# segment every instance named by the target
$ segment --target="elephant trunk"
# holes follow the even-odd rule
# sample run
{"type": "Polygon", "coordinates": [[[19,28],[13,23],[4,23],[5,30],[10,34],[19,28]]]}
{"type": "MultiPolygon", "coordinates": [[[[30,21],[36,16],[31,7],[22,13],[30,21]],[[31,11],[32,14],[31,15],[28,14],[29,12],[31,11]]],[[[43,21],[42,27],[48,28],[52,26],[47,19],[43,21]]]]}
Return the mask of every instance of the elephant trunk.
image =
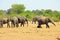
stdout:
{"type": "Polygon", "coordinates": [[[56,26],[54,22],[51,21],[52,24],[56,26]]]}
{"type": "Polygon", "coordinates": [[[54,22],[50,19],[48,17],[49,22],[50,22],[55,26],[56,26],[54,22]]]}

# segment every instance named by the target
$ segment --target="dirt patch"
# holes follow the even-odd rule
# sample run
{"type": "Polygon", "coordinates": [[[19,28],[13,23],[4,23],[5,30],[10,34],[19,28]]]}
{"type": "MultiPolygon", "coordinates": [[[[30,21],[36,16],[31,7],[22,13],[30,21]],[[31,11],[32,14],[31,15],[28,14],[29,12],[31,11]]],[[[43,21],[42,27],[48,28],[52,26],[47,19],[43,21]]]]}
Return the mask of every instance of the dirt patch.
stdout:
{"type": "Polygon", "coordinates": [[[44,25],[42,25],[42,28],[37,28],[37,24],[35,24],[29,23],[29,26],[27,27],[26,23],[24,27],[12,28],[7,28],[5,24],[4,27],[5,28],[0,28],[0,40],[57,40],[57,38],[60,38],[60,23],[58,22],[54,24],[56,24],[56,27],[53,25],[49,23],[50,28],[46,28],[46,26],[44,25]]]}

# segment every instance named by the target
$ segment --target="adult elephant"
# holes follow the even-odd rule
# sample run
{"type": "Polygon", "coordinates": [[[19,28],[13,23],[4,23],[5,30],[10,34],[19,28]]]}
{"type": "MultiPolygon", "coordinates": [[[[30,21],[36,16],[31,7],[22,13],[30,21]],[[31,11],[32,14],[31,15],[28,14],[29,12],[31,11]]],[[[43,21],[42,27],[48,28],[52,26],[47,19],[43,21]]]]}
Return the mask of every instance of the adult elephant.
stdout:
{"type": "Polygon", "coordinates": [[[43,28],[41,26],[42,24],[46,24],[46,28],[50,28],[48,24],[49,23],[51,23],[56,26],[54,22],[49,18],[44,18],[46,19],[41,18],[39,19],[38,20],[38,24],[37,28],[43,28]]]}
{"type": "Polygon", "coordinates": [[[24,26],[25,22],[27,22],[27,27],[28,25],[28,19],[20,16],[16,17],[18,18],[18,23],[21,23],[21,26],[25,27],[24,26]]]}
{"type": "Polygon", "coordinates": [[[37,20],[38,24],[37,28],[43,28],[41,26],[42,24],[46,24],[46,28],[50,28],[49,27],[48,23],[51,23],[56,26],[53,21],[49,18],[42,16],[37,16],[37,18],[35,17],[33,21],[36,22],[37,20]]]}
{"type": "Polygon", "coordinates": [[[11,27],[10,26],[9,24],[10,20],[9,18],[0,18],[0,27],[3,27],[3,24],[7,24],[7,27],[11,27]]]}
{"type": "Polygon", "coordinates": [[[11,27],[18,27],[18,21],[17,17],[13,17],[11,18],[10,19],[11,23],[11,27]]]}

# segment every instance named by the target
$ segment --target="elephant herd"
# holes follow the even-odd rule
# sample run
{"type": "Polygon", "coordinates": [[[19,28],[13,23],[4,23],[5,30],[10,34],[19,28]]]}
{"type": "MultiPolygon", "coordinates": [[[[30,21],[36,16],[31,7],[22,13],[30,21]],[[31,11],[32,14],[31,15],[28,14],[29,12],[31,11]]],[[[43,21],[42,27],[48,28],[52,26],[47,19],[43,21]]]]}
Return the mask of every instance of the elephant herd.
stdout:
{"type": "MultiPolygon", "coordinates": [[[[28,27],[28,21],[30,20],[24,17],[18,16],[17,17],[7,18],[3,19],[5,18],[0,18],[0,27],[3,27],[3,24],[7,24],[7,27],[16,27],[23,26],[24,28],[24,25],[26,22],[28,27]],[[10,24],[11,24],[11,25],[10,26],[10,24]],[[19,24],[20,24],[20,25],[19,26],[19,24]]],[[[42,24],[46,24],[46,28],[49,28],[48,22],[49,24],[49,22],[56,26],[53,21],[49,18],[42,16],[37,16],[33,17],[32,21],[32,25],[33,23],[37,24],[35,23],[38,22],[37,28],[43,28],[41,26],[42,24]]]]}
{"type": "Polygon", "coordinates": [[[14,27],[18,27],[20,22],[22,27],[23,25],[24,27],[24,25],[26,21],[28,26],[28,19],[23,17],[13,17],[11,18],[4,18],[6,19],[2,18],[0,20],[0,27],[3,27],[3,24],[7,24],[7,27],[12,27],[13,26],[14,27]],[[11,25],[10,24],[11,22],[11,25]]]}

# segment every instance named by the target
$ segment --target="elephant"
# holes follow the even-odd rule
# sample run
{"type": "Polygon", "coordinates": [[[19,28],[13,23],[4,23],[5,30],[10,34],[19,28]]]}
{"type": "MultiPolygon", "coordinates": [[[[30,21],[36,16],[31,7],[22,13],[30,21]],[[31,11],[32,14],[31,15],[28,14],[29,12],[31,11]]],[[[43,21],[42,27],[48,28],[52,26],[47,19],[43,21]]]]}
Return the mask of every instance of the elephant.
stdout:
{"type": "Polygon", "coordinates": [[[48,23],[51,23],[56,26],[54,22],[49,18],[44,16],[38,16],[34,17],[32,22],[35,22],[35,24],[37,20],[38,24],[37,28],[43,28],[41,26],[42,24],[46,24],[46,28],[50,28],[49,27],[48,23]]]}
{"type": "Polygon", "coordinates": [[[18,26],[18,21],[17,17],[13,17],[11,18],[10,19],[11,23],[11,27],[18,27],[19,25],[18,26]]]}
{"type": "Polygon", "coordinates": [[[27,27],[28,25],[28,19],[24,17],[19,16],[17,17],[18,19],[18,23],[21,23],[21,26],[25,27],[24,26],[25,22],[27,22],[27,27]]]}
{"type": "Polygon", "coordinates": [[[9,18],[0,18],[0,26],[3,27],[3,24],[7,24],[7,27],[11,27],[10,26],[9,24],[10,20],[9,18]]]}
{"type": "Polygon", "coordinates": [[[46,24],[46,28],[50,28],[48,24],[49,23],[51,23],[56,26],[54,22],[49,18],[44,18],[46,19],[41,18],[36,21],[38,21],[38,25],[37,28],[43,28],[41,26],[42,24],[46,24]]]}

